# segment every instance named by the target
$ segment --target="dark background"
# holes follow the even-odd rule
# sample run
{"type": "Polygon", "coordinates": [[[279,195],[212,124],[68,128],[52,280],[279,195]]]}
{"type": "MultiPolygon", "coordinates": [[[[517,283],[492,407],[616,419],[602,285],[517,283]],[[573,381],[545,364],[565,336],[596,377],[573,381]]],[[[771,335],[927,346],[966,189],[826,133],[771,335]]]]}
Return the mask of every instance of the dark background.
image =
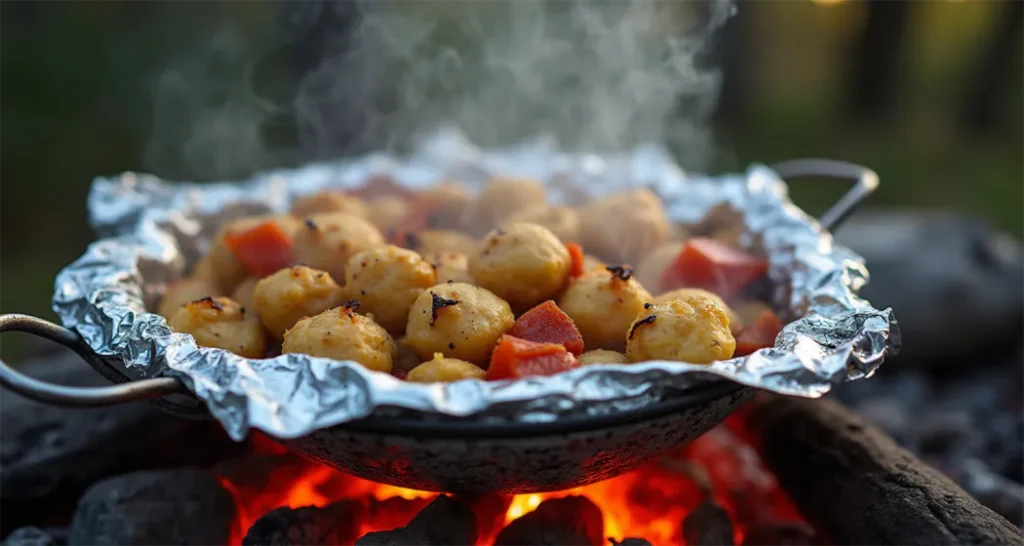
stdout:
{"type": "MultiPolygon", "coordinates": [[[[1021,2],[791,2],[739,2],[739,14],[728,23],[712,58],[726,69],[722,100],[715,122],[721,146],[731,152],[715,166],[722,169],[803,156],[825,156],[867,164],[879,172],[883,184],[872,205],[954,209],[973,214],[1020,237],[1024,196],[1024,93],[1021,2]]],[[[280,6],[271,2],[2,2],[0,12],[0,312],[22,312],[52,318],[49,305],[55,274],[80,254],[93,237],[86,225],[85,200],[92,177],[136,169],[176,179],[204,180],[212,171],[242,176],[257,169],[303,161],[326,150],[304,151],[286,117],[261,130],[282,153],[215,157],[175,146],[175,105],[154,111],[166,67],[205,57],[211,39],[227,25],[251,42],[271,44],[257,62],[246,50],[221,58],[189,105],[226,102],[235,81],[252,74],[269,96],[280,95],[324,46],[323,37],[281,24],[280,6]],[[290,45],[285,53],[273,51],[277,43],[290,45]]],[[[840,192],[795,185],[796,201],[816,214],[840,192]]],[[[15,360],[27,350],[24,338],[4,338],[0,356],[15,360]]],[[[343,10],[324,24],[328,35],[346,26],[343,10]]]]}

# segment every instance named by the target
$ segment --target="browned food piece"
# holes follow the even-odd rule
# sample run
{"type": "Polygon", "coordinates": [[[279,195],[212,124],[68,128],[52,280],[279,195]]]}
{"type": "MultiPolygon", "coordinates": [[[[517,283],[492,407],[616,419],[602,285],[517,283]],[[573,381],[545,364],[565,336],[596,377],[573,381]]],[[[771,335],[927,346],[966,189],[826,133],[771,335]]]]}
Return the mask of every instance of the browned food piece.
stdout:
{"type": "Polygon", "coordinates": [[[469,271],[476,283],[508,301],[514,311],[523,312],[544,301],[556,297],[565,285],[570,273],[571,257],[564,244],[547,229],[535,224],[520,223],[507,225],[488,234],[474,254],[470,255],[469,271]]]}
{"type": "Polygon", "coordinates": [[[587,252],[591,252],[604,259],[616,262],[629,262],[643,257],[666,240],[670,229],[670,225],[659,199],[647,189],[640,189],[625,193],[615,194],[588,204],[581,209],[580,216],[584,247],[587,252]]]}
{"type": "Polygon", "coordinates": [[[437,284],[456,282],[473,284],[473,280],[468,270],[469,264],[468,257],[464,254],[449,252],[442,252],[423,255],[424,259],[428,261],[435,269],[437,276],[437,284]]]}
{"type": "Polygon", "coordinates": [[[622,353],[615,351],[600,349],[587,351],[580,355],[577,360],[581,366],[600,364],[626,364],[630,363],[629,359],[622,353]]]}
{"type": "Polygon", "coordinates": [[[281,339],[286,331],[304,317],[311,316],[339,305],[343,300],[343,292],[328,273],[304,266],[294,266],[282,270],[261,280],[256,284],[253,295],[254,303],[260,319],[270,334],[277,339],[281,339]]]}
{"type": "Polygon", "coordinates": [[[346,284],[344,289],[348,298],[355,299],[361,303],[361,312],[371,314],[376,322],[392,333],[401,334],[405,329],[410,308],[418,296],[426,289],[436,284],[436,273],[431,264],[421,258],[416,252],[392,246],[383,246],[355,254],[350,260],[346,268],[346,284]]]}
{"type": "Polygon", "coordinates": [[[310,267],[328,272],[338,282],[343,282],[345,278],[345,267],[349,259],[357,253],[385,245],[381,232],[365,220],[345,213],[323,213],[305,218],[302,228],[294,236],[293,250],[296,262],[310,267]]]}
{"type": "Polygon", "coordinates": [[[261,216],[247,217],[230,221],[223,225],[211,244],[211,248],[201,264],[205,263],[202,269],[210,273],[223,293],[231,293],[238,284],[250,274],[228,246],[226,240],[228,235],[242,233],[258,226],[268,221],[273,221],[287,237],[293,236],[301,224],[294,218],[288,215],[272,216],[265,215],[261,216]]]}
{"type": "Polygon", "coordinates": [[[298,218],[303,219],[313,215],[325,213],[342,213],[366,219],[367,213],[366,204],[358,197],[346,194],[337,190],[325,190],[298,199],[292,204],[291,214],[298,218]]]}
{"type": "Polygon", "coordinates": [[[410,312],[406,333],[409,346],[425,360],[440,352],[446,356],[463,360],[482,366],[486,364],[498,338],[514,325],[514,316],[507,302],[485,289],[463,283],[446,283],[429,288],[416,299],[410,312]]]}
{"type": "Polygon", "coordinates": [[[429,229],[410,237],[412,244],[406,246],[424,255],[442,252],[454,252],[467,255],[473,253],[478,246],[478,242],[470,236],[458,231],[429,229]]]}
{"type": "Polygon", "coordinates": [[[390,373],[397,353],[397,346],[391,336],[379,325],[369,318],[356,313],[360,303],[353,300],[341,306],[301,320],[284,334],[282,353],[299,353],[338,360],[349,360],[354,361],[372,370],[390,373]]]}
{"type": "Polygon", "coordinates": [[[220,290],[211,279],[200,277],[192,277],[182,279],[171,284],[167,289],[158,308],[158,314],[169,320],[183,307],[193,301],[208,297],[216,297],[220,295],[220,290]]]}
{"type": "Polygon", "coordinates": [[[503,224],[508,217],[520,211],[546,203],[546,193],[543,185],[536,181],[528,179],[505,177],[497,177],[488,182],[481,194],[471,205],[467,229],[472,233],[477,234],[484,233],[503,224]]]}
{"type": "Polygon", "coordinates": [[[576,210],[566,207],[538,205],[512,214],[505,220],[506,224],[519,223],[530,223],[542,226],[549,230],[564,243],[581,241],[582,236],[579,216],[576,210]]]}
{"type": "Polygon", "coordinates": [[[411,370],[407,377],[407,381],[422,383],[445,383],[468,379],[483,379],[486,373],[483,369],[469,362],[458,359],[445,357],[440,353],[435,353],[433,359],[423,363],[411,370]]]}
{"type": "Polygon", "coordinates": [[[559,307],[572,318],[583,336],[586,348],[591,350],[600,348],[620,351],[625,348],[627,332],[634,318],[644,311],[644,305],[651,301],[650,295],[632,276],[629,266],[617,266],[599,270],[592,270],[577,278],[571,279],[568,286],[557,301],[559,307]]]}
{"type": "Polygon", "coordinates": [[[255,287],[259,279],[252,277],[248,277],[239,284],[231,295],[231,298],[236,301],[246,309],[253,316],[258,316],[255,305],[254,295],[255,287]]]}
{"type": "Polygon", "coordinates": [[[752,324],[757,318],[756,316],[749,322],[741,320],[740,316],[732,309],[728,306],[722,298],[717,295],[706,290],[695,288],[679,288],[662,294],[654,298],[654,303],[663,303],[674,300],[684,299],[691,296],[700,296],[711,300],[722,309],[725,311],[729,319],[729,327],[734,336],[738,335],[742,330],[745,324],[752,324]]]}
{"type": "Polygon", "coordinates": [[[467,220],[472,197],[467,189],[457,182],[443,182],[425,190],[421,193],[424,198],[433,202],[436,207],[428,220],[428,226],[435,229],[448,229],[455,230],[462,229],[467,220]]]}
{"type": "Polygon", "coordinates": [[[265,333],[258,319],[247,315],[241,305],[229,298],[219,297],[196,300],[179,309],[169,322],[170,327],[177,332],[191,334],[199,345],[206,347],[220,348],[248,358],[261,358],[265,356],[267,346],[265,333]]]}
{"type": "Polygon", "coordinates": [[[725,360],[732,357],[737,343],[729,330],[729,320],[725,311],[712,299],[698,295],[691,295],[661,303],[648,305],[631,325],[627,337],[626,355],[633,362],[656,360],[665,360],[685,362],[696,364],[710,364],[718,360],[725,360]]]}
{"type": "Polygon", "coordinates": [[[367,219],[382,232],[386,233],[399,228],[412,212],[412,208],[408,200],[401,196],[397,195],[386,195],[375,198],[367,203],[367,219]]]}

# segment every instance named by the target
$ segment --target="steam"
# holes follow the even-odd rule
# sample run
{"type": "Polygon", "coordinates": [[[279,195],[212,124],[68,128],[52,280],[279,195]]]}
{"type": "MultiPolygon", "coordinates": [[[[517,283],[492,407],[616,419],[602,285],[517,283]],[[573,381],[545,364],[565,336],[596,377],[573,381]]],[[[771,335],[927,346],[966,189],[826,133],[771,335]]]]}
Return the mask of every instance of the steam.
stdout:
{"type": "MultiPolygon", "coordinates": [[[[292,96],[275,103],[255,90],[254,67],[274,41],[227,30],[198,59],[169,68],[159,79],[154,137],[146,157],[156,165],[181,160],[200,178],[224,178],[249,170],[381,149],[402,149],[420,131],[440,123],[455,123],[480,145],[504,145],[542,133],[553,133],[565,148],[601,151],[621,149],[649,141],[667,143],[686,168],[705,169],[717,156],[708,119],[717,104],[719,74],[699,63],[710,37],[735,10],[730,0],[712,0],[706,3],[665,1],[509,1],[503,2],[362,2],[354,5],[356,19],[346,32],[322,40],[320,62],[301,78],[292,96]],[[295,126],[293,142],[273,142],[266,129],[286,118],[295,126]]],[[[300,25],[288,28],[293,36],[301,36],[311,21],[332,16],[336,5],[285,2],[301,6],[300,25]]]]}

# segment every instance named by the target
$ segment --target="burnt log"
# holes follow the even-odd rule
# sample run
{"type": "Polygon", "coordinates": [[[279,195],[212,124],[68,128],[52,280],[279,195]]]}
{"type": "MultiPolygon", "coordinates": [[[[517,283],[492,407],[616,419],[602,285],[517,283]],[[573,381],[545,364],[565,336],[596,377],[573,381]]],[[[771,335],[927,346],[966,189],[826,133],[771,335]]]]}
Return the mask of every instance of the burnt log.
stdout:
{"type": "Polygon", "coordinates": [[[399,546],[413,544],[427,546],[436,545],[467,546],[475,543],[477,523],[472,509],[463,503],[442,494],[421,511],[406,526],[387,531],[370,532],[354,542],[358,546],[399,546]]]}
{"type": "Polygon", "coordinates": [[[73,545],[128,544],[141,545],[188,544],[223,544],[227,543],[235,515],[234,499],[211,473],[195,468],[182,468],[173,470],[139,472],[122,475],[99,482],[89,489],[81,499],[72,521],[69,543],[73,545]]]}
{"type": "MultiPolygon", "coordinates": [[[[46,519],[63,511],[63,524],[69,518],[77,500],[88,486],[103,478],[128,471],[193,465],[204,466],[245,447],[232,441],[216,423],[183,419],[169,415],[150,403],[141,402],[103,408],[64,408],[38,403],[8,392],[0,400],[0,412],[3,416],[3,425],[0,429],[0,510],[4,515],[2,528],[6,531],[25,525],[47,525],[59,523],[46,519]]],[[[19,368],[27,375],[58,384],[82,386],[102,386],[110,384],[72,353],[62,353],[24,363],[19,368]]]]}
{"type": "Polygon", "coordinates": [[[581,496],[569,496],[562,498],[545,500],[533,511],[513,521],[500,532],[494,542],[495,546],[598,546],[604,543],[604,523],[602,511],[591,500],[581,496]]]}
{"type": "Polygon", "coordinates": [[[242,542],[243,546],[290,546],[294,545],[317,546],[329,546],[339,544],[349,544],[359,535],[361,522],[365,516],[366,508],[358,501],[342,501],[323,507],[310,506],[292,509],[285,507],[272,510],[256,521],[248,531],[242,542]]]}
{"type": "Polygon", "coordinates": [[[839,543],[860,544],[1024,544],[1024,534],[1004,518],[975,500],[948,478],[917,459],[878,429],[867,424],[838,403],[828,400],[810,400],[763,395],[756,400],[748,425],[760,440],[762,457],[784,488],[806,516],[839,543]],[[852,514],[868,514],[872,517],[851,517],[852,514]]]}
{"type": "Polygon", "coordinates": [[[10,533],[2,542],[2,546],[59,546],[61,543],[58,539],[46,531],[33,527],[22,527],[10,533]]]}
{"type": "Polygon", "coordinates": [[[733,528],[730,518],[723,508],[711,502],[705,501],[689,513],[683,523],[683,533],[687,546],[734,546],[733,528]]]}

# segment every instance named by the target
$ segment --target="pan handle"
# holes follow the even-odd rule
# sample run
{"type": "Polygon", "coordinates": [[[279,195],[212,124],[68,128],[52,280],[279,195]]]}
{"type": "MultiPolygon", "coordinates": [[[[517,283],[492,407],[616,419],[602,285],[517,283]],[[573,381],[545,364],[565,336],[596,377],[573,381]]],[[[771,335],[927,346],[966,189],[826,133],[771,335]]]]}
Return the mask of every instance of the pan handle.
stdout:
{"type": "Polygon", "coordinates": [[[855,185],[845,194],[827,211],[821,217],[819,222],[824,229],[833,233],[854,211],[858,206],[878,188],[879,180],[877,173],[867,167],[843,161],[824,159],[797,159],[776,163],[770,166],[783,179],[806,177],[822,177],[853,180],[855,185]]]}
{"type": "Polygon", "coordinates": [[[8,331],[18,331],[30,333],[57,343],[74,351],[91,367],[107,379],[118,384],[110,387],[74,387],[57,385],[35,379],[19,372],[0,360],[0,384],[30,399],[55,405],[77,407],[92,407],[105,406],[134,401],[152,399],[174,394],[187,394],[188,390],[179,379],[167,377],[146,379],[133,381],[93,352],[75,332],[36,317],[19,314],[0,314],[0,333],[8,331]]]}

